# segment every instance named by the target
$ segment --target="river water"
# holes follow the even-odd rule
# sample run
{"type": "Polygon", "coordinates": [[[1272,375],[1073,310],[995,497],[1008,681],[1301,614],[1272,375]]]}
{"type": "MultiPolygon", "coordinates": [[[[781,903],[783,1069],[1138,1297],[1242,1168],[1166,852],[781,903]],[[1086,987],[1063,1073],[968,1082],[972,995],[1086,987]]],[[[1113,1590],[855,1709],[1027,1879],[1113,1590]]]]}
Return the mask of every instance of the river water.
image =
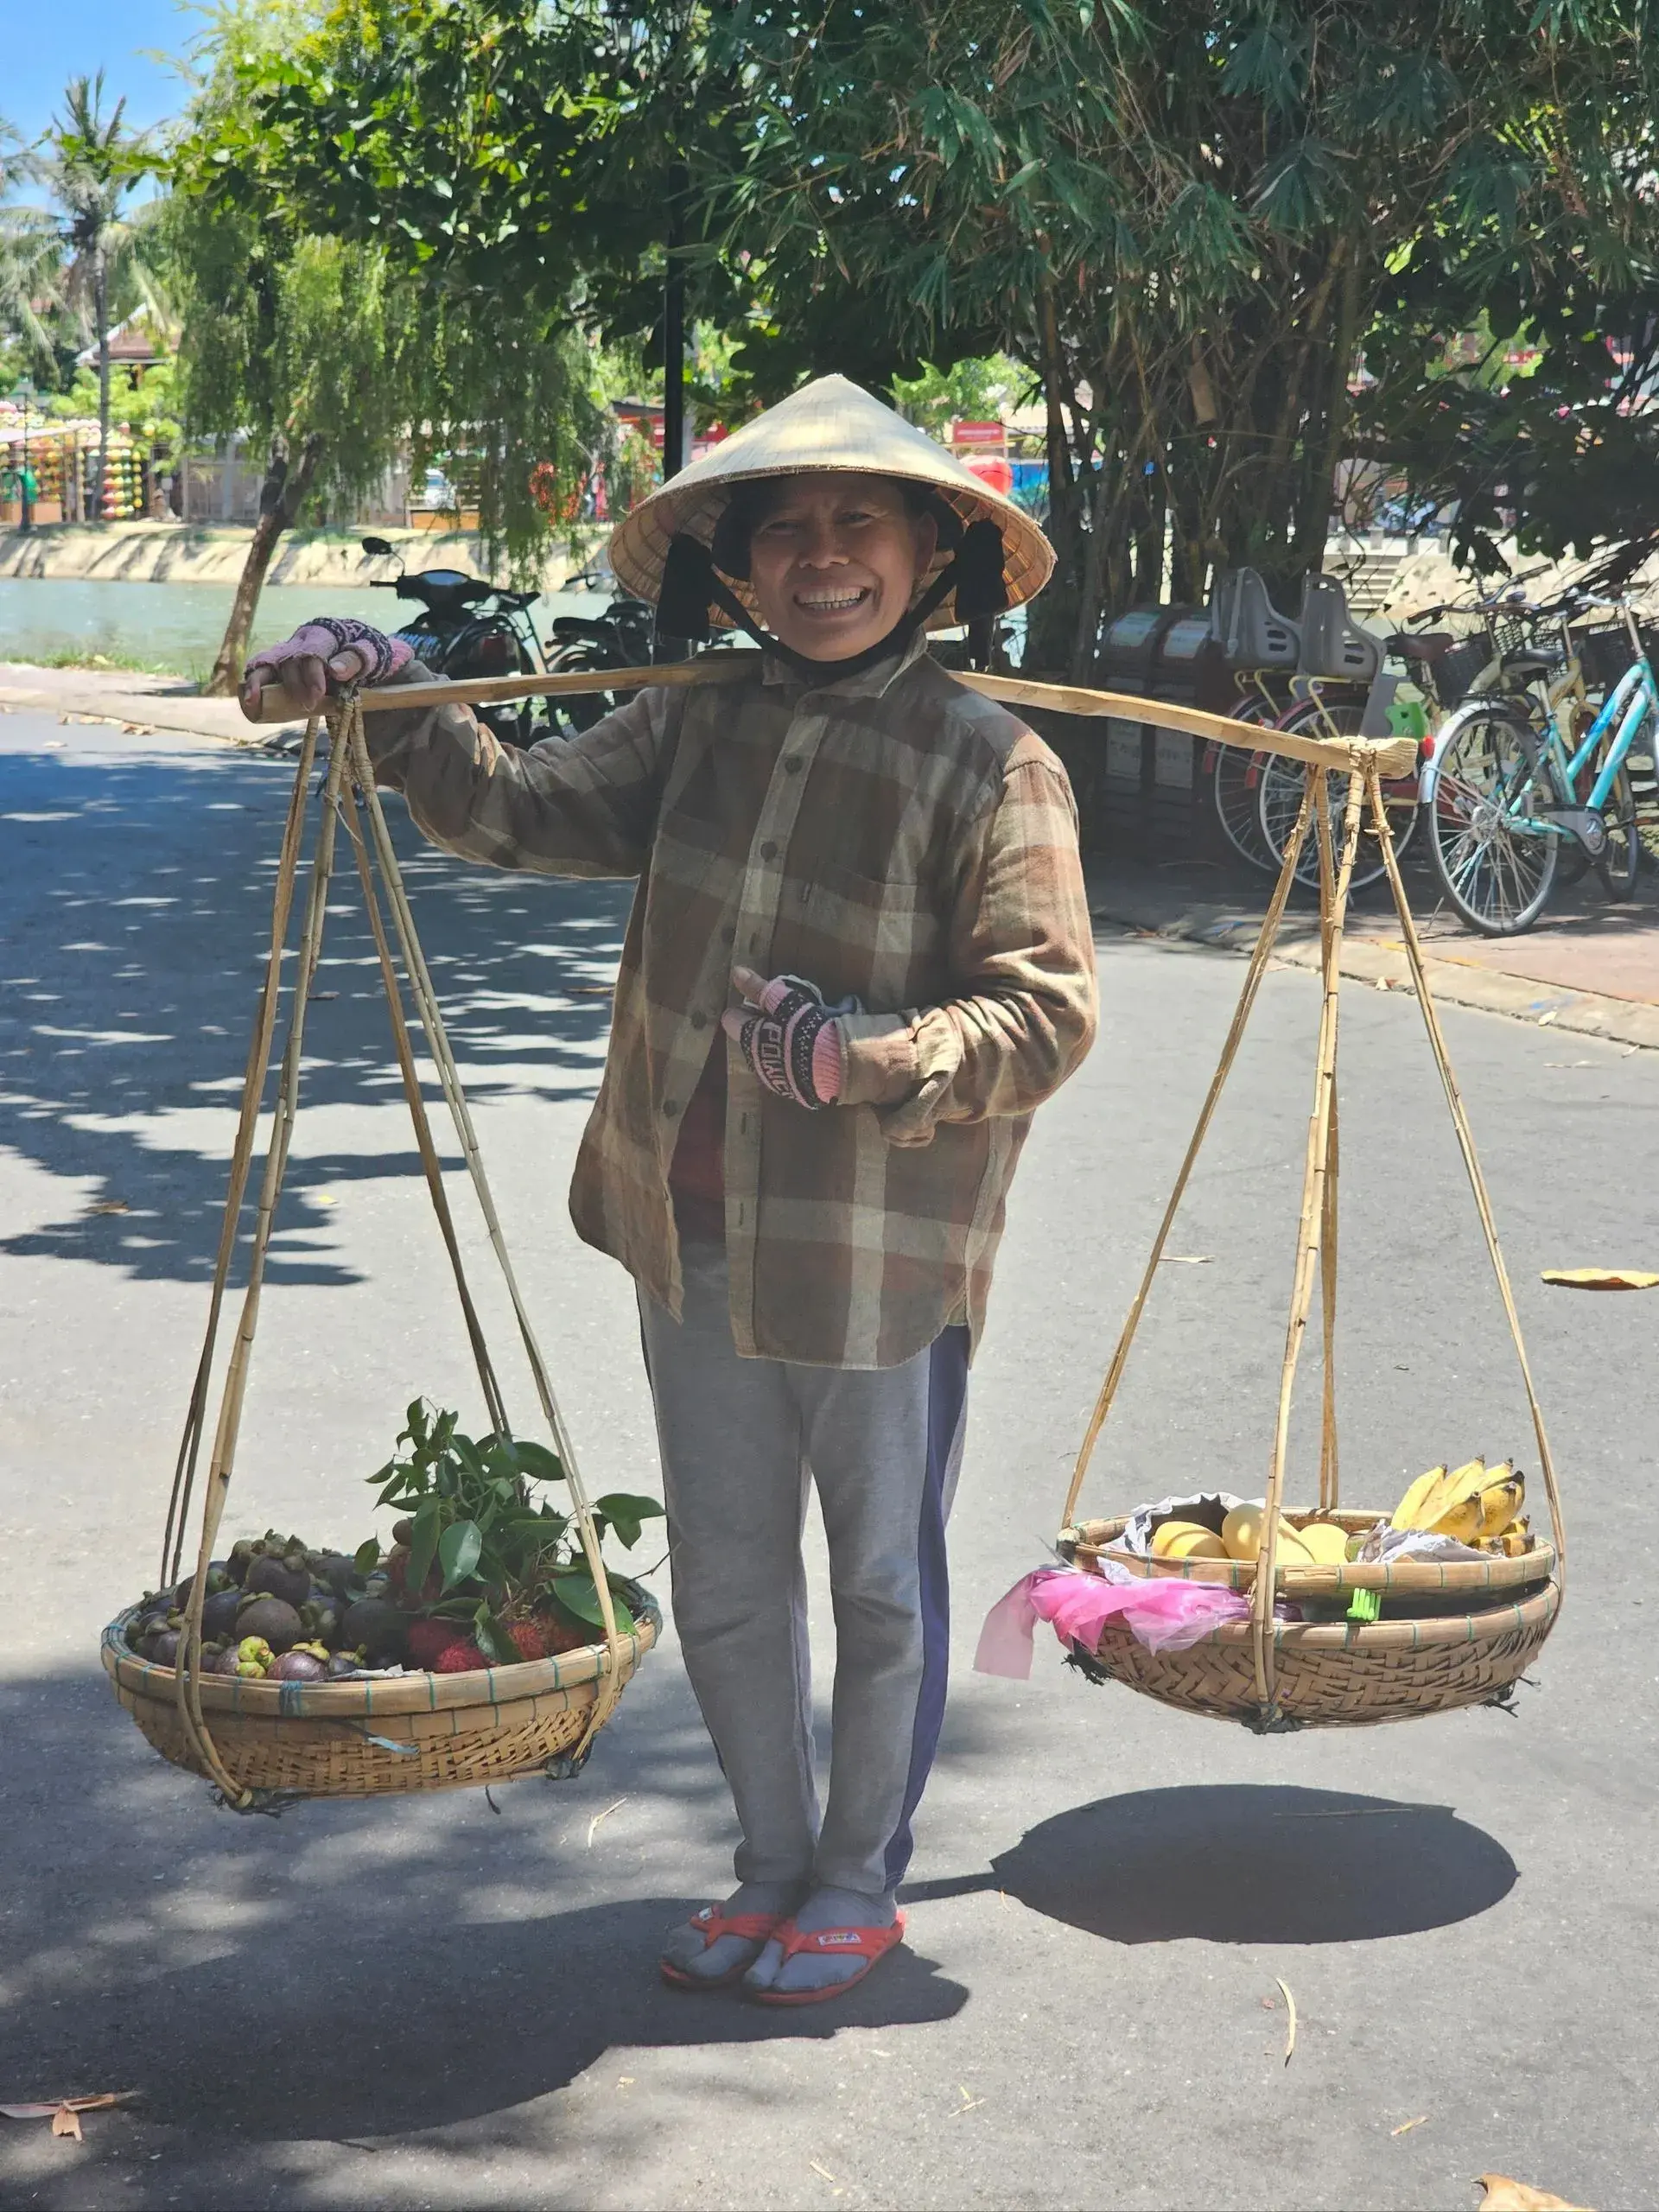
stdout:
{"type": "MultiPolygon", "coordinates": [[[[0,577],[0,661],[50,663],[72,654],[83,660],[101,654],[116,662],[203,677],[213,664],[232,603],[233,585],[0,577]]],[[[301,583],[265,588],[252,630],[255,646],[281,639],[310,614],[355,615],[389,629],[418,612],[416,604],[365,588],[301,583]]],[[[543,636],[556,614],[594,615],[607,603],[593,593],[545,594],[531,611],[538,634],[543,636]]]]}

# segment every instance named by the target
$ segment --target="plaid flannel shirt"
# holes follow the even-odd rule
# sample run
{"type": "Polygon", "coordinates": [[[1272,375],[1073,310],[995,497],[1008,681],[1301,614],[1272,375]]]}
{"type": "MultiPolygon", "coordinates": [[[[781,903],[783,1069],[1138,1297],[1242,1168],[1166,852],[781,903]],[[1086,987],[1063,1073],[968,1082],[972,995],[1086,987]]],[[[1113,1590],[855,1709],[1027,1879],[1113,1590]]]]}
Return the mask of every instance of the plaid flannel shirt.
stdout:
{"type": "Polygon", "coordinates": [[[402,791],[416,823],[438,846],[473,861],[551,874],[639,878],[620,967],[607,1065],[575,1170],[570,1204],[576,1229],[678,1317],[682,1273],[669,1174],[680,1121],[714,1045],[728,1057],[723,1183],[734,1342],[741,1354],[858,1370],[897,1365],[960,1320],[979,1336],[1010,1180],[1034,1109],[1081,1061],[1097,1015],[1094,957],[1072,797],[1063,767],[1039,739],[995,703],[954,682],[916,640],[909,651],[855,677],[810,687],[772,655],[734,664],[730,683],[647,690],[581,735],[518,753],[500,747],[464,706],[372,715],[365,723],[380,782],[402,791]],[[766,1093],[720,1030],[734,964],[810,977],[831,1001],[854,996],[865,1010],[840,1018],[847,1072],[841,1103],[812,1113],[766,1093]]]}

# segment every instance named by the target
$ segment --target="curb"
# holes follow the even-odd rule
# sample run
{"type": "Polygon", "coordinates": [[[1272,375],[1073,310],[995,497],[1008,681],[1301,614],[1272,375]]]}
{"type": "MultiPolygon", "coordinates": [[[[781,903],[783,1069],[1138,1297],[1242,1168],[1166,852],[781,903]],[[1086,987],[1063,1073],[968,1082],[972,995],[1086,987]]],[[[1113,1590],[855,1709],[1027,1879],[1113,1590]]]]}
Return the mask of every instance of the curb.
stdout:
{"type": "Polygon", "coordinates": [[[59,687],[0,683],[0,712],[34,712],[58,716],[60,721],[109,725],[136,735],[160,732],[189,734],[263,751],[297,733],[303,725],[270,726],[249,724],[234,700],[209,700],[188,694],[119,690],[99,685],[66,683],[59,687]]]}
{"type": "MultiPolygon", "coordinates": [[[[1598,1038],[1630,1048],[1659,1051],[1659,1005],[1576,991],[1424,953],[1425,968],[1433,1000],[1598,1038]]],[[[1129,902],[1092,907],[1090,917],[1173,944],[1184,943],[1247,956],[1256,942],[1261,920],[1200,907],[1160,926],[1143,913],[1122,911],[1129,902]]],[[[1415,995],[1404,949],[1397,941],[1345,938],[1338,968],[1344,977],[1384,990],[1415,995]]],[[[1319,971],[1320,959],[1317,925],[1286,918],[1270,965],[1319,971]]]]}

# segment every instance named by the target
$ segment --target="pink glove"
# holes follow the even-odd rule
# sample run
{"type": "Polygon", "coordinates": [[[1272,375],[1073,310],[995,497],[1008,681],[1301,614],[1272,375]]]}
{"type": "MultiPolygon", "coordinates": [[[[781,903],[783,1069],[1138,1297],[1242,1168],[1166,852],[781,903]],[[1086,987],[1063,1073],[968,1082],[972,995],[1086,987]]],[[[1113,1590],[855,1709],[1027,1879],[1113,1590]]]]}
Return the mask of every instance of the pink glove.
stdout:
{"type": "Polygon", "coordinates": [[[745,998],[743,1007],[728,1009],[722,1016],[723,1029],[736,1041],[753,1075],[773,1094],[811,1111],[836,1103],[844,1077],[843,1053],[835,1012],[852,1010],[853,1001],[838,1009],[829,1007],[816,986],[798,977],[783,975],[768,981],[741,966],[733,970],[733,981],[745,998]]]}
{"type": "Polygon", "coordinates": [[[317,618],[307,621],[291,637],[252,656],[245,665],[240,690],[245,711],[251,713],[263,690],[273,683],[280,686],[300,712],[309,712],[350,683],[380,683],[408,664],[413,656],[411,647],[403,639],[389,638],[357,618],[317,618]]]}

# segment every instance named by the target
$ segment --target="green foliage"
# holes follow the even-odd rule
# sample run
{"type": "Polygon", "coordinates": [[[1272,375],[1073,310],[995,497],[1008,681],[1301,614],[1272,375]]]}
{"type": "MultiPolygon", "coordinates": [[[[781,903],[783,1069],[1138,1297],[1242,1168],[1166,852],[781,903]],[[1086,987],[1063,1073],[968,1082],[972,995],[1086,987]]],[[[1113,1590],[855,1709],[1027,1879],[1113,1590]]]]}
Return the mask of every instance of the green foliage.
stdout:
{"type": "Polygon", "coordinates": [[[1631,467],[1614,531],[1636,525],[1647,446],[1635,416],[1605,423],[1610,332],[1644,352],[1659,213],[1650,179],[1659,68],[1656,0],[1587,0],[1532,9],[1496,0],[760,0],[620,10],[601,0],[346,0],[238,65],[234,101],[201,151],[193,185],[259,225],[384,254],[389,277],[413,274],[443,340],[416,350],[446,365],[433,421],[494,420],[458,413],[461,372],[503,416],[511,459],[486,457],[492,516],[505,529],[525,443],[512,409],[539,361],[557,359],[538,435],[580,416],[575,326],[655,359],[667,258],[683,270],[692,321],[720,337],[706,400],[730,417],[829,369],[933,404],[962,363],[1005,354],[1045,395],[1058,582],[1033,612],[1037,657],[1086,669],[1105,611],[1162,591],[1166,543],[1176,596],[1199,596],[1215,564],[1252,562],[1286,589],[1322,559],[1337,461],[1356,449],[1454,491],[1475,546],[1512,505],[1539,542],[1595,530],[1579,488],[1631,467]],[[1549,374],[1494,386],[1445,365],[1447,340],[1486,311],[1497,335],[1526,325],[1547,344],[1549,374]],[[1355,414],[1349,375],[1360,348],[1382,384],[1355,414]]]}
{"type": "Polygon", "coordinates": [[[995,420],[1005,408],[1023,404],[1039,383],[1031,372],[1005,354],[981,359],[968,357],[943,370],[925,361],[918,378],[893,377],[890,386],[893,401],[913,423],[938,435],[955,419],[995,420]]]}
{"type": "MultiPolygon", "coordinates": [[[[408,219],[397,220],[390,143],[376,139],[369,198],[386,200],[352,221],[330,192],[305,196],[290,188],[291,143],[269,119],[329,42],[358,36],[358,11],[294,4],[221,13],[213,69],[198,94],[172,163],[173,195],[165,220],[182,324],[183,394],[191,428],[219,435],[240,427],[294,441],[322,434],[317,481],[327,495],[350,500],[381,478],[398,443],[412,439],[416,471],[436,456],[477,484],[482,531],[491,550],[523,571],[537,566],[550,524],[530,490],[531,469],[550,462],[559,482],[574,489],[604,443],[606,422],[593,391],[594,365],[560,290],[517,291],[503,270],[486,286],[437,268],[408,219]]],[[[415,196],[429,214],[444,202],[442,176],[422,179],[415,196]]]]}
{"type": "MultiPolygon", "coordinates": [[[[543,1445],[492,1433],[474,1440],[461,1433],[454,1412],[435,1412],[418,1399],[409,1407],[397,1453],[369,1480],[378,1487],[378,1503],[412,1518],[405,1586],[421,1591],[435,1560],[442,1573],[442,1592],[428,1611],[474,1620],[482,1649],[507,1663],[518,1656],[499,1630],[503,1612],[550,1599],[583,1622],[600,1622],[599,1600],[573,1519],[535,1496],[535,1485],[565,1478],[558,1456],[543,1445]]],[[[649,1498],[616,1492],[597,1500],[593,1515],[600,1541],[610,1531],[629,1548],[638,1542],[645,1520],[661,1516],[662,1507],[649,1498]]],[[[613,1602],[620,1625],[632,1628],[632,1617],[613,1586],[613,1602]]]]}

